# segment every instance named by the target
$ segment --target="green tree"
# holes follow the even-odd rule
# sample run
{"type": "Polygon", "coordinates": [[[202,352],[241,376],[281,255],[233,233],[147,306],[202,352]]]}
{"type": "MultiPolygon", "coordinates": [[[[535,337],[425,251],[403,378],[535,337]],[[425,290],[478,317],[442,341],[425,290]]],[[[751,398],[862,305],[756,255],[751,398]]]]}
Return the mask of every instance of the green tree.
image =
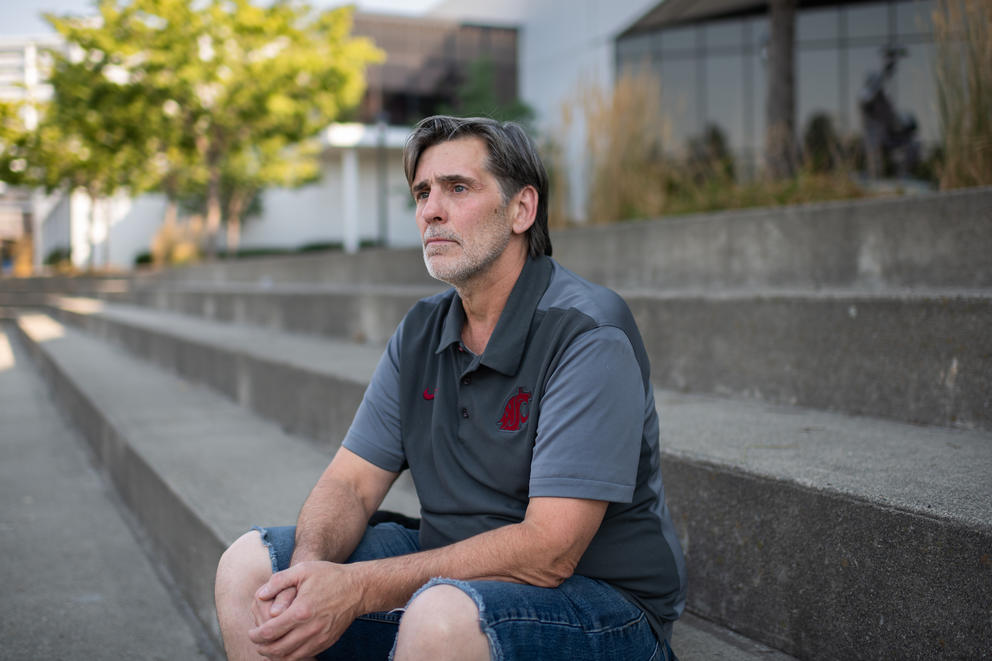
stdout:
{"type": "MultiPolygon", "coordinates": [[[[304,179],[283,176],[293,169],[284,163],[290,147],[318,134],[345,109],[358,103],[364,90],[364,67],[382,56],[368,39],[350,37],[352,9],[344,8],[315,13],[306,3],[278,1],[260,8],[247,0],[99,0],[100,24],[73,18],[50,19],[70,44],[81,45],[91,59],[109,61],[113,72],[141,96],[140,107],[122,121],[141,127],[136,136],[147,159],[146,168],[170,200],[201,191],[203,195],[209,254],[214,254],[223,216],[225,180],[235,201],[244,197],[239,191],[298,182],[304,179]]],[[[240,223],[244,204],[227,204],[228,222],[240,223]]]]}

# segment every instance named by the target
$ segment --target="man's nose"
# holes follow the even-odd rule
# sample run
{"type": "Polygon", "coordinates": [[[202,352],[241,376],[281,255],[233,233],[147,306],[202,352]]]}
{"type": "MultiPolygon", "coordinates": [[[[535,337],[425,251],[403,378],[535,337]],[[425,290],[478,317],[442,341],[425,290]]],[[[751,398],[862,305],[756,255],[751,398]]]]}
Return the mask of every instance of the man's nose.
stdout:
{"type": "Polygon", "coordinates": [[[432,190],[422,204],[420,212],[424,221],[429,223],[443,220],[443,206],[438,198],[441,197],[432,190]]]}

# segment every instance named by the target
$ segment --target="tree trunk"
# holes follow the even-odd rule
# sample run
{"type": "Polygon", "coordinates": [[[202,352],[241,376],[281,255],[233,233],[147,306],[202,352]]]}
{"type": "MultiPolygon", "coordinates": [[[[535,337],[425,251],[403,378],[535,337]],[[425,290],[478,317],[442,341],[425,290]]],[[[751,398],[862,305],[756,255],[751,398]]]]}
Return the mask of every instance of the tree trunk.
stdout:
{"type": "Polygon", "coordinates": [[[228,207],[227,220],[227,242],[228,258],[234,258],[239,247],[241,231],[241,219],[244,209],[247,195],[234,190],[234,192],[232,192],[228,207]]]}
{"type": "Polygon", "coordinates": [[[91,190],[87,190],[87,194],[90,200],[88,219],[88,227],[87,238],[89,243],[88,270],[92,272],[95,268],[96,238],[95,239],[96,219],[97,195],[91,190]]]}
{"type": "Polygon", "coordinates": [[[206,209],[206,226],[207,238],[206,255],[209,260],[215,259],[217,252],[217,242],[221,224],[222,214],[220,183],[220,174],[219,170],[210,174],[207,190],[206,209]]]}
{"type": "Polygon", "coordinates": [[[770,38],[768,46],[768,84],[766,102],[766,159],[769,175],[774,178],[787,178],[795,175],[798,165],[798,152],[795,134],[795,90],[794,57],[796,0],[771,0],[769,4],[770,10],[770,38]]]}
{"type": "Polygon", "coordinates": [[[111,238],[113,205],[109,199],[102,199],[100,203],[104,230],[104,244],[103,248],[104,260],[104,269],[109,270],[111,263],[111,238]]]}

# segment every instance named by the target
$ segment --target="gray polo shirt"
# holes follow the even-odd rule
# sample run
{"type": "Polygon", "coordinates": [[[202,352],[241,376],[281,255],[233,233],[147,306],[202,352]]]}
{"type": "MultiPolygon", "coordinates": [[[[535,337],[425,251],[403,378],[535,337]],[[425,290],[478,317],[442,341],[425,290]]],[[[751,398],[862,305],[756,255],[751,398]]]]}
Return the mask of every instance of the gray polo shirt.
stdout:
{"type": "Polygon", "coordinates": [[[383,469],[396,472],[409,468],[421,502],[421,547],[436,548],[506,524],[522,521],[530,497],[569,497],[609,501],[603,523],[576,568],[576,573],[608,582],[647,613],[657,634],[665,637],[685,606],[686,576],[683,555],[665,502],[660,470],[658,421],[645,349],[628,306],[614,292],[583,280],[546,256],[527,261],[482,356],[473,355],[459,342],[465,313],[454,289],[422,300],[411,309],[390,340],[344,442],[345,447],[383,469]]]}

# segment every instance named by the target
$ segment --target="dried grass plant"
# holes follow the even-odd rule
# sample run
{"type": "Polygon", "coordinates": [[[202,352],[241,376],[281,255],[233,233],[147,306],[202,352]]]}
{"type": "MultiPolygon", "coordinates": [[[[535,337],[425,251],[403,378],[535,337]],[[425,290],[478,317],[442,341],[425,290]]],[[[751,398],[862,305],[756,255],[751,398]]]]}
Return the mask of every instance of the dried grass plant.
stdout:
{"type": "Polygon", "coordinates": [[[939,110],[942,126],[945,156],[940,178],[941,189],[992,184],[992,0],[940,0],[933,14],[937,54],[936,68],[939,110]]]}
{"type": "Polygon", "coordinates": [[[666,201],[663,143],[666,127],[660,111],[661,87],[657,77],[644,72],[622,74],[610,90],[591,84],[580,92],[581,108],[585,124],[587,164],[587,216],[592,222],[601,223],[633,218],[646,218],[660,216],[664,210],[666,201]]]}

